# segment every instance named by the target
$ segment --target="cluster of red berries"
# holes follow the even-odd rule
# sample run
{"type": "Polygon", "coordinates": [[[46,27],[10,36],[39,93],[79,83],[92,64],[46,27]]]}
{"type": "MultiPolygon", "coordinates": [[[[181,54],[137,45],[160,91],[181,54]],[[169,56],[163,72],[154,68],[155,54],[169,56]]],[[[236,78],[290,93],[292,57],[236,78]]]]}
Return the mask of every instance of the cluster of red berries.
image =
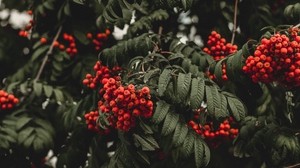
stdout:
{"type": "Polygon", "coordinates": [[[110,129],[108,127],[104,129],[104,128],[102,129],[101,130],[97,124],[97,120],[99,119],[99,113],[96,109],[95,111],[90,111],[90,112],[85,114],[84,117],[85,118],[88,130],[104,135],[108,134],[110,131],[110,129]]]}
{"type": "Polygon", "coordinates": [[[103,65],[102,64],[100,61],[97,61],[93,68],[95,72],[95,76],[94,76],[90,74],[86,74],[86,78],[83,80],[83,84],[92,89],[95,89],[97,85],[101,83],[104,78],[109,78],[111,77],[117,79],[115,80],[119,80],[120,76],[117,74],[120,72],[121,68],[122,67],[116,66],[111,69],[110,70],[107,66],[103,65]]]}
{"type": "Polygon", "coordinates": [[[141,89],[137,90],[133,84],[129,84],[128,86],[122,86],[120,81],[118,81],[113,78],[104,78],[101,83],[105,86],[100,90],[100,94],[104,98],[98,102],[98,108],[101,113],[109,113],[110,118],[108,119],[110,122],[110,126],[123,131],[127,131],[131,128],[135,126],[135,122],[137,117],[150,118],[153,113],[153,102],[151,101],[150,90],[148,87],[144,87],[141,89]]]}
{"type": "MultiPolygon", "coordinates": [[[[19,36],[22,37],[28,38],[28,37],[30,34],[32,28],[34,24],[34,21],[32,20],[30,20],[28,24],[28,25],[25,26],[25,28],[19,31],[19,36]]],[[[32,15],[34,13],[30,10],[28,10],[27,13],[28,15],[32,15]]]]}
{"type": "Polygon", "coordinates": [[[207,139],[211,139],[218,138],[218,137],[234,139],[238,134],[238,132],[239,132],[237,128],[232,128],[230,124],[230,120],[225,120],[219,125],[218,129],[214,129],[213,127],[214,127],[212,122],[203,126],[199,124],[192,120],[189,121],[189,126],[190,126],[194,129],[196,133],[200,135],[204,138],[207,139]]]}
{"type": "Polygon", "coordinates": [[[230,118],[225,120],[221,123],[219,125],[217,128],[215,128],[213,122],[207,122],[206,124],[202,125],[197,122],[197,120],[199,120],[200,113],[206,111],[206,108],[201,107],[201,108],[195,110],[194,113],[194,118],[188,122],[188,124],[196,133],[200,135],[215,147],[217,147],[220,143],[221,145],[222,140],[230,140],[235,139],[239,132],[238,128],[234,128],[234,120],[231,116],[230,118]]]}
{"type": "MultiPolygon", "coordinates": [[[[78,51],[76,47],[75,38],[73,36],[66,33],[64,33],[63,36],[63,40],[67,41],[65,42],[67,43],[56,41],[54,42],[53,45],[54,48],[58,48],[59,50],[64,51],[70,55],[70,57],[72,57],[78,53],[78,51]]],[[[42,44],[46,44],[48,42],[47,38],[43,37],[42,38],[41,36],[40,41],[42,44]]]]}
{"type": "MultiPolygon", "coordinates": [[[[207,45],[208,46],[204,48],[203,51],[212,56],[214,60],[219,61],[219,60],[224,58],[229,55],[236,52],[237,50],[237,46],[230,43],[226,43],[226,39],[221,36],[220,34],[215,31],[212,31],[208,38],[207,45]]],[[[228,79],[226,72],[226,64],[224,63],[222,63],[222,79],[225,81],[229,80],[228,79]]],[[[211,79],[215,79],[215,76],[209,73],[210,74],[208,74],[211,79]]]]}
{"type": "Polygon", "coordinates": [[[288,34],[277,33],[273,35],[269,38],[262,38],[260,42],[257,46],[255,50],[253,55],[251,55],[247,58],[243,67],[243,71],[250,76],[253,82],[258,82],[269,83],[275,81],[284,85],[288,87],[293,87],[300,86],[300,43],[299,28],[290,28],[288,34]]]}
{"type": "Polygon", "coordinates": [[[212,56],[213,56],[214,60],[218,61],[219,60],[226,57],[227,56],[231,54],[236,52],[237,50],[237,46],[230,43],[226,43],[226,39],[221,37],[221,35],[215,31],[212,31],[208,38],[207,45],[208,46],[203,49],[204,53],[205,52],[212,56]]]}
{"type": "Polygon", "coordinates": [[[5,91],[4,90],[0,90],[0,109],[3,110],[12,109],[15,105],[19,103],[19,99],[14,96],[15,95],[9,94],[5,91]]]}
{"type": "Polygon", "coordinates": [[[88,33],[87,32],[86,37],[91,40],[94,45],[95,50],[98,51],[102,49],[103,43],[104,42],[108,39],[108,37],[111,33],[111,32],[108,28],[107,30],[106,28],[105,33],[98,33],[95,35],[91,34],[93,33],[88,33]]]}

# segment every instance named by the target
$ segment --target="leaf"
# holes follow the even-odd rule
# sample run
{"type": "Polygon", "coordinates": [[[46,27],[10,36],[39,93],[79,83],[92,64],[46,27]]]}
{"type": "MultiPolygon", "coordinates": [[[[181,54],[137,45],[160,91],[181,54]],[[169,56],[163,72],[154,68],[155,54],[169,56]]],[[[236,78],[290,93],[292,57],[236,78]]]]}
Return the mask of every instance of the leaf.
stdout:
{"type": "Polygon", "coordinates": [[[68,0],[64,7],[64,12],[66,16],[71,16],[70,5],[68,2],[68,0]]]}
{"type": "Polygon", "coordinates": [[[45,94],[46,97],[50,98],[53,93],[53,87],[49,85],[43,85],[43,87],[45,94]]]}
{"type": "MultiPolygon", "coordinates": [[[[77,39],[83,44],[85,45],[89,44],[89,40],[84,33],[84,32],[76,30],[74,30],[74,35],[76,38],[77,39]]],[[[82,1],[80,0],[75,0],[78,1],[82,1]]]]}
{"type": "Polygon", "coordinates": [[[19,131],[32,120],[32,118],[26,117],[21,117],[23,118],[19,118],[17,121],[16,126],[16,130],[19,131]]]}
{"type": "Polygon", "coordinates": [[[183,143],[188,133],[188,129],[186,125],[181,123],[180,121],[176,126],[173,136],[172,143],[175,147],[177,147],[183,143]]]}
{"type": "Polygon", "coordinates": [[[227,101],[230,108],[231,112],[233,116],[238,122],[245,118],[246,114],[246,110],[244,105],[243,105],[241,101],[234,97],[230,97],[233,95],[230,95],[227,91],[226,93],[224,92],[227,96],[227,101]]]}
{"type": "Polygon", "coordinates": [[[181,149],[181,152],[185,158],[186,158],[192,154],[192,150],[194,149],[194,145],[195,137],[193,134],[194,133],[189,132],[188,135],[187,135],[185,140],[181,149]]]}
{"type": "Polygon", "coordinates": [[[40,47],[36,50],[35,51],[32,55],[31,57],[31,61],[35,61],[37,59],[42,56],[44,56],[45,52],[49,49],[49,45],[44,45],[40,47]]]}
{"type": "Polygon", "coordinates": [[[204,149],[204,145],[203,144],[204,142],[199,139],[201,138],[196,138],[194,142],[194,149],[195,163],[197,168],[203,167],[204,149]]]}
{"type": "Polygon", "coordinates": [[[35,140],[36,136],[37,135],[33,134],[30,136],[22,143],[25,148],[28,149],[29,149],[31,145],[32,145],[34,140],[35,140]]]}
{"type": "Polygon", "coordinates": [[[152,121],[157,124],[158,124],[164,120],[169,111],[170,106],[171,105],[162,100],[158,101],[156,104],[156,106],[157,104],[156,109],[152,118],[152,121]]]}
{"type": "Polygon", "coordinates": [[[204,97],[205,91],[205,84],[203,79],[199,78],[193,78],[192,81],[191,90],[190,99],[191,107],[192,109],[196,109],[200,107],[204,97]]]}
{"type": "Polygon", "coordinates": [[[225,114],[221,111],[221,99],[220,94],[217,88],[217,86],[213,85],[210,86],[206,86],[209,87],[210,87],[210,89],[213,99],[213,105],[214,117],[217,119],[222,119],[222,117],[228,117],[223,115],[225,114]]]}
{"type": "Polygon", "coordinates": [[[54,93],[57,101],[62,102],[64,101],[64,97],[63,92],[59,89],[54,89],[54,93]]]}
{"type": "Polygon", "coordinates": [[[148,70],[144,76],[144,83],[147,83],[152,77],[157,75],[161,72],[159,68],[154,68],[156,69],[151,69],[149,72],[148,70]]]}
{"type": "Polygon", "coordinates": [[[149,157],[145,152],[137,151],[138,156],[147,164],[150,165],[150,158],[149,157]]]}
{"type": "Polygon", "coordinates": [[[217,119],[221,119],[229,116],[230,115],[228,110],[227,107],[228,107],[227,104],[227,100],[225,96],[221,93],[220,96],[221,104],[220,102],[221,107],[220,105],[220,111],[216,112],[216,117],[217,119]]]}
{"type": "Polygon", "coordinates": [[[203,143],[204,149],[204,167],[205,167],[209,164],[210,160],[210,150],[207,145],[203,143]]]}
{"type": "Polygon", "coordinates": [[[139,124],[140,126],[143,130],[145,134],[153,134],[153,131],[151,127],[143,122],[144,121],[140,121],[139,124]]]}
{"type": "Polygon", "coordinates": [[[78,4],[83,5],[86,4],[81,0],[74,0],[72,1],[78,4]]]}
{"type": "Polygon", "coordinates": [[[168,85],[170,81],[172,76],[171,77],[171,72],[173,72],[169,69],[164,69],[162,73],[159,78],[158,85],[158,90],[159,96],[163,96],[165,91],[166,91],[168,85]]]}
{"type": "Polygon", "coordinates": [[[180,72],[178,76],[177,89],[177,94],[180,101],[182,102],[186,101],[186,98],[189,93],[190,89],[191,81],[191,73],[185,74],[181,73],[180,72]]]}
{"type": "Polygon", "coordinates": [[[32,127],[27,127],[24,129],[20,130],[19,134],[18,135],[18,142],[19,144],[23,144],[23,143],[28,137],[29,139],[29,135],[30,137],[34,132],[34,128],[32,127]]]}
{"type": "Polygon", "coordinates": [[[177,124],[179,119],[179,115],[172,112],[169,112],[167,115],[163,125],[161,133],[165,136],[170,134],[171,132],[175,130],[177,124]]]}
{"type": "Polygon", "coordinates": [[[43,88],[43,85],[40,83],[35,81],[33,83],[33,88],[35,93],[39,98],[42,94],[43,88]]]}
{"type": "Polygon", "coordinates": [[[206,88],[205,92],[206,96],[207,110],[209,115],[211,116],[215,116],[214,103],[214,99],[212,93],[211,87],[210,86],[206,86],[206,88]]]}

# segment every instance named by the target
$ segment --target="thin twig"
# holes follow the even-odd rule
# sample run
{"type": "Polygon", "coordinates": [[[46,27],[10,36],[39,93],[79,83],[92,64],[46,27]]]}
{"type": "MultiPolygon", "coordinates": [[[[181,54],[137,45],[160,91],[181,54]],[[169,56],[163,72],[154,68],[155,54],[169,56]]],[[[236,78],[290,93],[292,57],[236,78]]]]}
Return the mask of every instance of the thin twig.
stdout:
{"type": "Polygon", "coordinates": [[[293,165],[285,167],[283,168],[295,168],[300,167],[300,163],[298,163],[293,165]]]}
{"type": "Polygon", "coordinates": [[[62,26],[60,26],[53,40],[51,45],[44,58],[37,74],[34,80],[35,83],[38,79],[39,80],[40,77],[45,67],[47,60],[48,62],[49,55],[51,55],[53,51],[55,40],[56,42],[61,32],[62,28],[62,26]]]}
{"type": "Polygon", "coordinates": [[[161,26],[159,26],[158,35],[161,36],[162,35],[163,27],[161,26]]]}
{"type": "Polygon", "coordinates": [[[300,23],[298,23],[298,24],[293,27],[293,28],[297,28],[300,27],[300,23]]]}
{"type": "Polygon", "coordinates": [[[238,2],[240,0],[235,0],[234,15],[234,19],[233,26],[232,35],[231,44],[235,43],[234,42],[235,36],[235,34],[237,30],[237,16],[238,2]]]}

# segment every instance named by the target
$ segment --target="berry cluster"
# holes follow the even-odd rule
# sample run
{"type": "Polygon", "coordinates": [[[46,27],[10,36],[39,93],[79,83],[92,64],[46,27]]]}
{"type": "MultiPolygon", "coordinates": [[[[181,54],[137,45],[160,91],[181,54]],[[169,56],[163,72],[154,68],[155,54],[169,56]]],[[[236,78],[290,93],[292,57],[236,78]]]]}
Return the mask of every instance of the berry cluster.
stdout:
{"type": "Polygon", "coordinates": [[[222,141],[223,140],[227,140],[227,139],[231,140],[235,138],[238,134],[239,130],[233,126],[235,123],[232,117],[221,122],[216,129],[213,123],[214,122],[207,122],[206,124],[202,125],[198,123],[199,117],[201,112],[205,112],[207,108],[200,108],[195,110],[194,113],[194,119],[190,120],[188,124],[196,133],[200,135],[215,147],[217,147],[222,141]]]}
{"type": "Polygon", "coordinates": [[[96,111],[89,111],[91,112],[87,113],[84,115],[86,122],[87,125],[89,130],[97,132],[98,130],[99,132],[99,129],[96,124],[97,120],[99,116],[99,113],[96,111]]]}
{"type": "Polygon", "coordinates": [[[111,32],[108,28],[107,30],[106,28],[105,33],[98,33],[95,35],[91,34],[93,33],[88,33],[87,32],[86,37],[91,40],[94,45],[95,50],[98,51],[102,49],[103,43],[103,42],[107,40],[109,35],[111,34],[111,32]]]}
{"type": "Polygon", "coordinates": [[[5,91],[4,90],[0,90],[0,109],[3,110],[12,109],[15,105],[19,103],[19,99],[14,96],[15,95],[9,94],[5,91]]]}
{"type": "Polygon", "coordinates": [[[253,54],[247,58],[243,67],[243,71],[250,76],[253,82],[259,82],[268,83],[276,81],[288,87],[300,86],[300,43],[299,28],[290,28],[288,34],[277,33],[273,35],[269,38],[262,38],[260,42],[257,46],[253,54]]]}
{"type": "Polygon", "coordinates": [[[196,133],[202,136],[203,138],[208,139],[212,139],[220,137],[225,139],[229,137],[230,139],[234,139],[237,135],[238,133],[238,129],[236,128],[232,128],[230,124],[231,120],[225,120],[219,125],[218,129],[214,129],[214,126],[212,122],[203,126],[199,124],[192,120],[189,121],[189,126],[190,126],[194,129],[196,133]]]}
{"type": "MultiPolygon", "coordinates": [[[[30,34],[32,28],[34,24],[34,21],[32,20],[30,20],[28,24],[28,25],[25,26],[25,28],[19,31],[19,36],[22,37],[28,38],[28,37],[30,34]]],[[[30,10],[28,10],[27,13],[29,15],[33,15],[33,12],[30,10]]]]}
{"type": "MultiPolygon", "coordinates": [[[[111,77],[117,79],[115,80],[120,80],[118,75],[119,71],[120,73],[121,67],[117,66],[113,67],[111,71],[107,66],[103,65],[102,64],[100,61],[97,61],[93,68],[95,72],[95,76],[94,76],[90,74],[86,74],[86,78],[83,80],[83,84],[92,89],[95,89],[97,85],[101,83],[104,78],[109,78],[111,77]]],[[[104,85],[103,82],[102,85],[104,85]]]]}
{"type": "MultiPolygon", "coordinates": [[[[226,43],[226,39],[221,37],[221,35],[215,31],[212,31],[208,38],[207,45],[208,46],[204,48],[203,51],[212,56],[214,60],[219,61],[219,60],[224,58],[229,55],[236,52],[237,50],[237,46],[230,43],[226,43]]],[[[222,79],[225,81],[229,80],[228,79],[226,72],[226,64],[224,63],[222,63],[222,79]]],[[[215,76],[209,73],[210,74],[208,74],[211,79],[215,79],[215,76]]]]}
{"type": "Polygon", "coordinates": [[[203,49],[204,53],[205,52],[212,56],[213,56],[214,60],[218,61],[219,60],[226,57],[227,56],[231,54],[236,52],[237,50],[237,46],[230,43],[226,43],[226,39],[221,37],[221,35],[215,31],[212,31],[208,38],[207,45],[208,46],[203,49]]]}
{"type": "MultiPolygon", "coordinates": [[[[73,36],[66,33],[63,34],[63,40],[66,42],[62,42],[56,41],[54,42],[53,45],[54,48],[58,48],[59,50],[64,51],[72,57],[78,53],[78,51],[76,47],[75,38],[73,36]]],[[[40,40],[41,44],[46,44],[48,41],[46,37],[41,37],[40,40]]]]}
{"type": "Polygon", "coordinates": [[[105,78],[101,81],[105,86],[100,90],[100,94],[104,98],[98,102],[98,108],[101,113],[109,113],[111,114],[109,119],[111,126],[115,128],[120,130],[127,131],[131,128],[135,126],[136,117],[150,118],[153,113],[153,102],[151,101],[150,90],[148,87],[144,87],[141,89],[137,90],[133,84],[129,84],[128,86],[122,86],[120,81],[118,81],[113,78],[105,78]]]}
{"type": "Polygon", "coordinates": [[[88,130],[101,134],[107,134],[111,131],[110,130],[109,128],[102,129],[99,129],[99,126],[97,125],[97,121],[99,117],[99,113],[96,109],[96,111],[90,111],[90,112],[85,114],[84,117],[85,118],[88,130]]]}

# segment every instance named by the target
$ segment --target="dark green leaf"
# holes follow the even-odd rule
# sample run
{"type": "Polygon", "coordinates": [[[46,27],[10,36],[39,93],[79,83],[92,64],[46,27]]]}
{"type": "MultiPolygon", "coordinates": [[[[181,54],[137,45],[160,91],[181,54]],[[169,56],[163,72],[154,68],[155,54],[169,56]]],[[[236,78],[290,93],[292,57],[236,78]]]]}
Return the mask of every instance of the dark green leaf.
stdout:
{"type": "Polygon", "coordinates": [[[193,78],[192,81],[191,91],[190,98],[191,107],[192,109],[196,109],[199,108],[203,100],[205,92],[205,84],[203,79],[199,78],[193,78]]]}
{"type": "Polygon", "coordinates": [[[191,84],[191,73],[185,74],[181,73],[180,72],[178,76],[177,89],[177,94],[180,101],[182,102],[186,101],[187,97],[187,95],[189,95],[190,88],[191,84]]]}
{"type": "Polygon", "coordinates": [[[158,101],[156,104],[156,106],[157,104],[156,109],[152,118],[152,121],[157,124],[163,121],[168,113],[169,112],[170,104],[169,104],[162,100],[158,101]]]}
{"type": "Polygon", "coordinates": [[[182,144],[184,141],[188,132],[188,129],[186,125],[179,122],[176,127],[174,132],[172,142],[173,142],[172,144],[176,147],[182,144]]]}
{"type": "Polygon", "coordinates": [[[168,135],[175,130],[177,123],[178,125],[179,115],[172,112],[169,112],[167,115],[162,128],[162,132],[161,130],[162,135],[166,135],[164,136],[168,135]]]}

